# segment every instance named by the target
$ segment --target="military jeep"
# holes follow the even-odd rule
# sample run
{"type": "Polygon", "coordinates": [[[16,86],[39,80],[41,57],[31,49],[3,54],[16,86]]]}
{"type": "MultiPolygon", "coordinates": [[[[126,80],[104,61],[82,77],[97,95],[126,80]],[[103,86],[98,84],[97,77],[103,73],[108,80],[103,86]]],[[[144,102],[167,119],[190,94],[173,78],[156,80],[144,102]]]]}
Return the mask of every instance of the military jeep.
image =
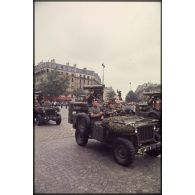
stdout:
{"type": "Polygon", "coordinates": [[[55,121],[57,125],[60,125],[61,123],[61,115],[59,113],[60,109],[58,107],[50,106],[43,106],[35,105],[34,110],[34,118],[36,125],[40,126],[41,125],[45,124],[45,123],[49,122],[49,120],[55,121]]]}
{"type": "Polygon", "coordinates": [[[99,141],[110,145],[112,149],[113,155],[116,162],[122,165],[127,166],[132,163],[133,163],[136,153],[143,153],[145,152],[152,156],[158,156],[161,152],[161,137],[159,131],[158,124],[158,120],[150,118],[147,118],[130,114],[120,115],[120,113],[107,117],[100,121],[93,121],[90,117],[88,111],[88,102],[70,102],[69,107],[68,122],[72,124],[75,131],[75,137],[76,141],[79,146],[84,146],[88,143],[88,139],[94,139],[99,141]]]}
{"type": "Polygon", "coordinates": [[[161,93],[159,92],[144,92],[143,95],[148,96],[149,100],[147,102],[143,102],[136,104],[136,115],[147,117],[149,117],[159,119],[161,118],[161,100],[160,102],[161,97],[161,93]],[[152,100],[153,98],[153,103],[148,103],[152,100]]]}

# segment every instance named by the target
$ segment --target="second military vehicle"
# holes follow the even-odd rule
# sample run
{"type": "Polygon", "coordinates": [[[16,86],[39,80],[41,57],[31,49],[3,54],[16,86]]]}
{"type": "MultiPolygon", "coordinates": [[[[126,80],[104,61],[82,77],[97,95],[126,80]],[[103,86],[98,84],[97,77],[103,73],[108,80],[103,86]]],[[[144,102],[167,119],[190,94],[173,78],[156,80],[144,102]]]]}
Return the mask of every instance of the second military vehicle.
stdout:
{"type": "Polygon", "coordinates": [[[59,125],[61,124],[61,120],[60,109],[56,106],[49,106],[44,104],[43,97],[41,93],[39,92],[40,93],[35,93],[35,98],[34,115],[34,120],[36,124],[37,125],[39,126],[44,124],[48,122],[50,120],[55,121],[57,125],[59,125]]]}
{"type": "Polygon", "coordinates": [[[145,92],[142,94],[149,97],[149,100],[145,103],[138,103],[136,106],[136,115],[147,117],[149,117],[159,119],[161,118],[161,93],[159,92],[145,92]]]}

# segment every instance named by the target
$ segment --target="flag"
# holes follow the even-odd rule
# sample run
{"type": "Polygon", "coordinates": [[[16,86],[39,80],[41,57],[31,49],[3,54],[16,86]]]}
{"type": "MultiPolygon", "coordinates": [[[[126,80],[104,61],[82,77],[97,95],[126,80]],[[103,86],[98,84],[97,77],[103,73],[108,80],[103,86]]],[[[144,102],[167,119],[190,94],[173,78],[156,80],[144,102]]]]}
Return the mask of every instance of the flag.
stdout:
{"type": "Polygon", "coordinates": [[[105,69],[105,65],[103,64],[102,65],[105,69]]]}

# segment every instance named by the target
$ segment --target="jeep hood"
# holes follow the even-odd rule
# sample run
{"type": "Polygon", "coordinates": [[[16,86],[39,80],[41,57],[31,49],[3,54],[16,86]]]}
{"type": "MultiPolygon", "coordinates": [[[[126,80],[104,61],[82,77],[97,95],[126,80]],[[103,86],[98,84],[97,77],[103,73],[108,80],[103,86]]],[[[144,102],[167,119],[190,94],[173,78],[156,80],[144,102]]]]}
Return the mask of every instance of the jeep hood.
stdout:
{"type": "Polygon", "coordinates": [[[147,118],[138,116],[116,116],[118,117],[113,117],[113,121],[114,123],[118,123],[126,125],[130,125],[136,128],[136,127],[148,125],[153,125],[157,124],[158,120],[156,119],[147,118]]]}

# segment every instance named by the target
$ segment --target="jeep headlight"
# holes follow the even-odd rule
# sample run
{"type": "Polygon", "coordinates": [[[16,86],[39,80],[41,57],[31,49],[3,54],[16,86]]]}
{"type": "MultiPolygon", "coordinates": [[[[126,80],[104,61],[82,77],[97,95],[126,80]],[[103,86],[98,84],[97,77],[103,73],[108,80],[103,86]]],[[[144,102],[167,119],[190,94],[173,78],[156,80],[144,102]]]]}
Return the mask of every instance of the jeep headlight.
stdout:
{"type": "Polygon", "coordinates": [[[159,132],[159,127],[155,126],[153,126],[153,130],[157,132],[159,132]]]}
{"type": "Polygon", "coordinates": [[[136,135],[138,132],[138,130],[136,128],[135,131],[136,135]]]}

